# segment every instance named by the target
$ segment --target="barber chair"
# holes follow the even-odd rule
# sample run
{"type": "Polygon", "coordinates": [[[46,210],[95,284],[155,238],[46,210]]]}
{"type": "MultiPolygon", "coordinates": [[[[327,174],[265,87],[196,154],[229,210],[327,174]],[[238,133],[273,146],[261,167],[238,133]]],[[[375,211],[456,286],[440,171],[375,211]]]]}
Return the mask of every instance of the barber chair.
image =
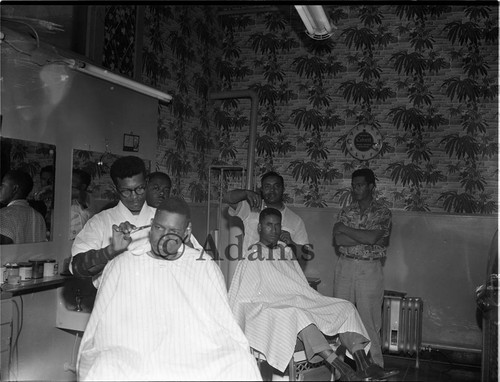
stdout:
{"type": "MultiPolygon", "coordinates": [[[[308,376],[312,376],[311,380],[327,380],[334,381],[339,379],[340,375],[338,371],[333,369],[323,360],[313,363],[309,362],[306,357],[304,347],[302,341],[297,338],[294,353],[287,368],[283,374],[273,368],[266,362],[265,355],[256,350],[251,348],[252,353],[256,359],[260,370],[264,380],[271,380],[275,381],[280,380],[298,381],[309,380],[308,376]],[[312,377],[313,373],[321,377],[312,377]]],[[[344,348],[340,346],[340,341],[338,335],[326,338],[334,351],[344,360],[344,355],[342,351],[344,348]]],[[[308,282],[311,287],[316,290],[322,279],[311,277],[307,277],[308,282]]]]}
{"type": "MultiPolygon", "coordinates": [[[[334,381],[340,379],[340,374],[330,366],[323,360],[313,363],[309,362],[306,357],[303,343],[297,337],[294,353],[285,372],[281,373],[267,364],[265,355],[256,350],[251,348],[252,353],[256,359],[260,371],[264,381],[272,380],[273,381],[300,381],[309,380],[334,381]]],[[[338,335],[326,338],[333,350],[337,352],[342,359],[344,358],[341,353],[340,341],[338,335]]]]}

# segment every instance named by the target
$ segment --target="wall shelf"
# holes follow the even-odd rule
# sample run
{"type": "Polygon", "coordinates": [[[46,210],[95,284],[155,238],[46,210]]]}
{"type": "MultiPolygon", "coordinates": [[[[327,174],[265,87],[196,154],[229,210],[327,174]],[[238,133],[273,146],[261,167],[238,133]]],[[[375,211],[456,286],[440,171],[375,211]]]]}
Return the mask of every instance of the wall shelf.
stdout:
{"type": "Polygon", "coordinates": [[[49,289],[56,288],[62,285],[68,277],[58,275],[56,276],[29,280],[16,285],[12,285],[5,283],[1,285],[2,294],[9,293],[12,297],[25,294],[37,292],[49,289]]]}

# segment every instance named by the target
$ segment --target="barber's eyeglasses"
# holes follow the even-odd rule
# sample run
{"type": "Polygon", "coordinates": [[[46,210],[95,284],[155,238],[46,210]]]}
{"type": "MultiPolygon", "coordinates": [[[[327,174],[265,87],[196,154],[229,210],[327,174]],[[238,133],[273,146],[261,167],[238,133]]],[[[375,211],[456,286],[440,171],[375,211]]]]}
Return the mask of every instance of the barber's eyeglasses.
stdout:
{"type": "Polygon", "coordinates": [[[134,189],[117,189],[118,192],[122,197],[127,198],[131,197],[134,192],[137,196],[144,194],[146,189],[146,184],[144,184],[139,186],[134,189]]]}

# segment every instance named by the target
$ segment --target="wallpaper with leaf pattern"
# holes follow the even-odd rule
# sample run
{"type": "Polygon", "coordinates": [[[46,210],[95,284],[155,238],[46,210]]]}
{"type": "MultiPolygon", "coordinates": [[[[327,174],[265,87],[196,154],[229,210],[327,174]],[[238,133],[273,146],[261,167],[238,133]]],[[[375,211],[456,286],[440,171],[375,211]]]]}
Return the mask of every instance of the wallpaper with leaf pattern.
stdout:
{"type": "MultiPolygon", "coordinates": [[[[488,214],[497,212],[498,186],[498,11],[496,3],[488,6],[410,5],[386,5],[324,6],[336,29],[333,38],[320,41],[310,39],[303,33],[304,27],[292,5],[280,6],[256,13],[247,4],[248,12],[231,12],[231,7],[203,5],[189,6],[150,5],[145,7],[144,29],[143,78],[145,83],[173,94],[172,104],[158,107],[158,169],[168,172],[174,178],[174,192],[194,202],[206,201],[208,186],[208,166],[212,164],[246,164],[249,121],[249,102],[240,100],[210,101],[210,92],[251,88],[259,94],[258,135],[256,145],[256,177],[273,168],[285,177],[287,202],[298,206],[321,207],[346,205],[350,200],[350,175],[355,168],[371,167],[377,175],[377,194],[392,208],[417,211],[488,214]],[[346,150],[346,137],[351,128],[360,125],[374,125],[383,135],[383,146],[379,155],[368,161],[355,160],[346,150]]],[[[224,180],[222,191],[242,184],[237,175],[224,180]]],[[[216,200],[221,189],[213,182],[211,196],[216,200]]]]}

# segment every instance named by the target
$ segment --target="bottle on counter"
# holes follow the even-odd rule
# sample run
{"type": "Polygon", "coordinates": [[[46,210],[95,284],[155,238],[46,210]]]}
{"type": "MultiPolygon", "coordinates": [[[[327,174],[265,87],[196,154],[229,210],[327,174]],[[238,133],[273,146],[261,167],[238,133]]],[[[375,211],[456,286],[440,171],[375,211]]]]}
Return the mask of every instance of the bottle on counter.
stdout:
{"type": "Polygon", "coordinates": [[[1,282],[2,284],[6,282],[7,278],[6,266],[4,265],[2,265],[1,268],[1,282]]]}
{"type": "Polygon", "coordinates": [[[45,260],[29,260],[29,264],[30,262],[32,265],[32,279],[38,279],[43,277],[44,267],[45,260]]]}
{"type": "Polygon", "coordinates": [[[32,279],[32,273],[33,267],[32,263],[28,262],[21,262],[17,265],[19,265],[19,272],[20,280],[21,282],[28,281],[32,279]]]}
{"type": "Polygon", "coordinates": [[[6,267],[6,271],[7,283],[10,284],[14,285],[19,283],[20,282],[19,269],[19,265],[16,263],[8,263],[4,266],[6,267]]]}
{"type": "Polygon", "coordinates": [[[19,276],[19,265],[16,263],[8,263],[4,266],[6,267],[7,278],[10,276],[19,276]]]}
{"type": "Polygon", "coordinates": [[[57,273],[57,264],[55,259],[48,259],[47,261],[46,259],[43,265],[43,277],[52,277],[56,275],[57,273]]]}

